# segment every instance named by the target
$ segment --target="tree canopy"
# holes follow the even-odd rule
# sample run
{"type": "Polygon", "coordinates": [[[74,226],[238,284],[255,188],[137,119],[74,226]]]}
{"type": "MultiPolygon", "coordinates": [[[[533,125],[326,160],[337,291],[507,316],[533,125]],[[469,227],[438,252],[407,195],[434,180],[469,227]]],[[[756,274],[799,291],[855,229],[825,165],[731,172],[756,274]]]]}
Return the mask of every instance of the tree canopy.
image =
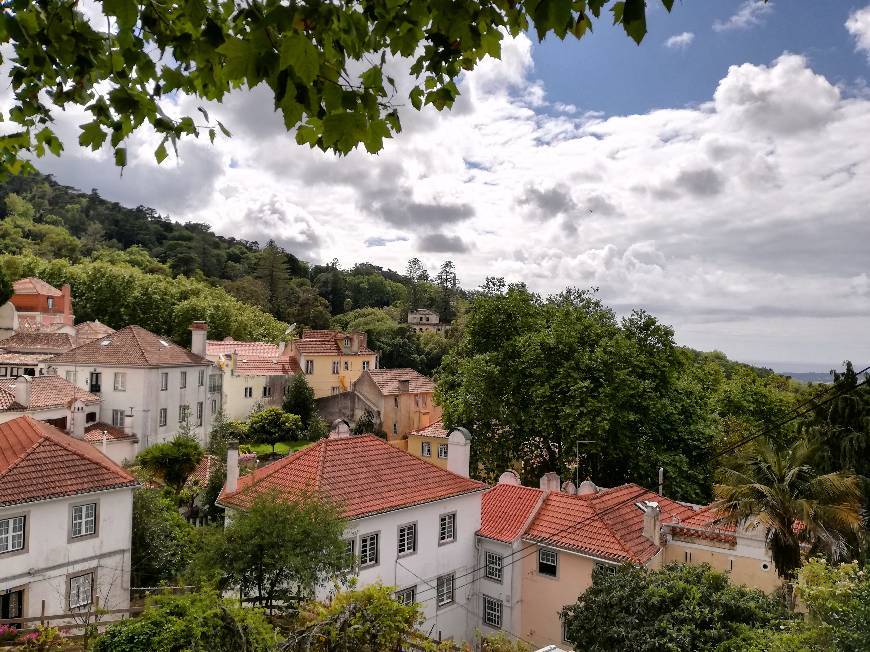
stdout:
{"type": "Polygon", "coordinates": [[[178,435],[171,440],[153,445],[138,454],[135,461],[149,473],[158,478],[169,487],[178,495],[188,478],[202,458],[204,454],[203,450],[194,438],[188,435],[178,435]]]}
{"type": "Polygon", "coordinates": [[[193,529],[178,512],[176,502],[162,496],[160,491],[155,489],[139,489],[134,494],[132,528],[132,550],[131,554],[133,587],[152,587],[171,582],[183,574],[190,559],[190,542],[193,529]]]}
{"type": "MultiPolygon", "coordinates": [[[[533,29],[538,37],[583,37],[608,5],[613,20],[638,44],[646,33],[646,0],[545,0],[518,4],[480,0],[434,3],[422,0],[391,4],[369,0],[356,3],[285,3],[278,0],[176,0],[165,2],[126,0],[95,0],[106,20],[87,18],[76,3],[62,0],[7,0],[0,24],[0,44],[8,46],[13,103],[4,118],[18,129],[0,139],[0,171],[16,173],[32,167],[27,155],[61,154],[64,146],[54,131],[52,110],[82,107],[89,115],[80,132],[78,145],[96,150],[109,140],[118,166],[127,164],[125,139],[146,124],[162,138],[153,155],[160,163],[183,136],[230,136],[227,126],[210,118],[205,106],[194,104],[180,115],[168,107],[182,94],[205,103],[223,100],[233,89],[267,86],[288,130],[295,130],[296,142],[343,154],[362,144],[368,152],[379,152],[385,139],[401,130],[398,106],[407,102],[417,109],[429,104],[439,110],[451,107],[459,93],[456,79],[487,56],[500,57],[503,38],[533,29]]],[[[669,12],[674,0],[661,0],[669,12]]]]}
{"type": "Polygon", "coordinates": [[[304,431],[303,423],[300,416],[286,412],[280,408],[272,407],[252,414],[247,425],[247,439],[252,443],[271,445],[274,454],[275,445],[282,441],[292,441],[300,439],[304,431]]]}

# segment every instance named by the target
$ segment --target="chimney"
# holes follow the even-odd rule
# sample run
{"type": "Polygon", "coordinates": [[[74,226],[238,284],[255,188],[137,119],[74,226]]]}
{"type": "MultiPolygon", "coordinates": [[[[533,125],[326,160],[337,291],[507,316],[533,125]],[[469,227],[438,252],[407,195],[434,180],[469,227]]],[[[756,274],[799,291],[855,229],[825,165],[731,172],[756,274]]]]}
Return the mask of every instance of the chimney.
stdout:
{"type": "Polygon", "coordinates": [[[332,422],[330,431],[328,435],[329,439],[342,438],[347,438],[351,436],[352,432],[349,423],[343,419],[339,418],[332,422]]]}
{"type": "Polygon", "coordinates": [[[521,484],[520,478],[516,472],[512,470],[507,470],[500,475],[498,479],[498,484],[505,484],[517,486],[520,486],[521,484]]]}
{"type": "Polygon", "coordinates": [[[14,396],[16,402],[25,408],[29,408],[31,400],[32,377],[24,375],[20,375],[16,380],[14,387],[14,396]]]}
{"type": "Polygon", "coordinates": [[[282,341],[278,343],[277,348],[277,356],[275,357],[281,357],[284,352],[286,347],[286,341],[282,341]]]}
{"type": "Polygon", "coordinates": [[[574,483],[569,480],[562,483],[561,488],[561,492],[562,492],[568,495],[577,495],[577,488],[574,483]]]}
{"type": "Polygon", "coordinates": [[[133,409],[132,405],[129,409],[129,413],[125,414],[123,424],[123,429],[125,436],[131,437],[133,434],[133,409]]]}
{"type": "Polygon", "coordinates": [[[470,450],[471,434],[464,428],[455,428],[450,433],[448,440],[448,452],[447,469],[452,472],[464,477],[469,477],[470,465],[470,450]]]}
{"type": "Polygon", "coordinates": [[[71,402],[68,418],[68,430],[70,435],[77,439],[84,439],[85,421],[85,407],[83,402],[79,400],[71,402]]]}
{"type": "Polygon", "coordinates": [[[642,504],[644,509],[643,530],[643,536],[657,546],[660,546],[660,537],[661,521],[660,517],[661,511],[658,503],[654,501],[644,501],[642,504]]]}
{"type": "Polygon", "coordinates": [[[400,379],[398,382],[398,389],[400,393],[410,393],[410,380],[406,379],[400,379]]]}
{"type": "Polygon", "coordinates": [[[62,301],[62,310],[65,316],[64,323],[72,327],[74,318],[72,308],[71,287],[68,283],[63,285],[61,289],[62,301]]]}
{"type": "Polygon", "coordinates": [[[191,340],[191,352],[198,356],[205,357],[206,353],[207,331],[208,329],[206,321],[194,321],[190,327],[192,333],[191,340]]]}
{"type": "Polygon", "coordinates": [[[228,443],[226,469],[226,482],[225,489],[227,493],[232,493],[236,491],[238,487],[239,475],[239,452],[238,447],[240,443],[236,440],[230,440],[228,443]]]}
{"type": "Polygon", "coordinates": [[[541,477],[539,486],[543,491],[559,492],[561,483],[559,475],[554,472],[548,472],[541,477]]]}

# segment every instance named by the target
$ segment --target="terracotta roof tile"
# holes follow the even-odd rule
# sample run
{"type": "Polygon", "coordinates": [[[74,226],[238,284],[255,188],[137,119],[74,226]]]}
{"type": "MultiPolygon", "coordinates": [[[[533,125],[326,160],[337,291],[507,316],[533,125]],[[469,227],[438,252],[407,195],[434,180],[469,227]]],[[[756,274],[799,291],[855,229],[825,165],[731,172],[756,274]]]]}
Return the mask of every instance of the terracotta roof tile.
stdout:
{"type": "Polygon", "coordinates": [[[235,372],[240,375],[261,375],[265,376],[276,375],[287,375],[299,373],[301,369],[297,360],[291,357],[278,359],[249,357],[236,360],[235,372]]]}
{"type": "MultiPolygon", "coordinates": [[[[53,375],[30,377],[31,389],[30,402],[27,408],[32,410],[65,407],[74,399],[80,399],[86,404],[100,404],[101,398],[80,388],[63,378],[53,375]]],[[[17,382],[27,382],[24,377],[0,379],[0,389],[14,396],[14,390],[17,382]]],[[[0,409],[8,409],[3,406],[3,400],[0,396],[0,409]]]]}
{"type": "Polygon", "coordinates": [[[443,422],[442,420],[438,420],[426,427],[409,433],[411,435],[424,437],[441,438],[445,438],[449,437],[450,431],[444,428],[443,422]]]}
{"type": "Polygon", "coordinates": [[[352,334],[333,330],[309,330],[303,332],[302,337],[294,341],[293,345],[301,354],[308,355],[373,355],[375,351],[371,351],[364,343],[356,354],[345,352],[339,342],[352,334]]]}
{"type": "Polygon", "coordinates": [[[104,431],[106,434],[106,439],[110,441],[136,440],[135,435],[127,435],[122,428],[100,422],[95,422],[86,426],[84,436],[86,441],[98,443],[102,441],[104,431]]]}
{"type": "Polygon", "coordinates": [[[13,284],[13,289],[16,294],[37,294],[56,297],[62,295],[61,291],[41,279],[34,277],[28,277],[17,280],[13,284]]]}
{"type": "Polygon", "coordinates": [[[364,372],[368,374],[379,389],[383,395],[390,395],[399,394],[399,381],[404,380],[409,380],[409,391],[412,393],[432,393],[434,390],[434,384],[432,380],[413,369],[407,368],[400,368],[398,369],[375,369],[364,372]]]}
{"type": "Polygon", "coordinates": [[[222,493],[220,500],[223,505],[242,508],[248,507],[257,495],[275,490],[290,499],[309,491],[315,491],[342,505],[345,518],[357,518],[483,490],[484,484],[458,475],[417,458],[376,437],[368,436],[322,439],[317,443],[240,478],[238,490],[231,494],[222,493]]]}
{"type": "Polygon", "coordinates": [[[100,453],[89,443],[72,438],[51,426],[25,415],[0,424],[0,505],[8,505],[79,494],[120,487],[133,487],[137,484],[132,475],[100,453]]]}
{"type": "Polygon", "coordinates": [[[511,542],[523,533],[523,529],[537,508],[545,492],[539,489],[528,487],[501,483],[486,491],[482,497],[481,518],[481,527],[477,534],[488,538],[504,542],[511,542]]]}
{"type": "Polygon", "coordinates": [[[42,331],[32,332],[18,331],[10,337],[0,341],[0,347],[7,352],[12,353],[62,353],[70,350],[73,346],[73,340],[71,336],[65,333],[57,332],[46,332],[42,331]]]}
{"type": "Polygon", "coordinates": [[[223,340],[207,340],[206,353],[209,356],[214,356],[226,354],[231,354],[235,351],[238,356],[245,356],[269,358],[277,358],[279,354],[279,349],[278,345],[263,342],[249,341],[237,341],[230,337],[223,340]]]}
{"type": "Polygon", "coordinates": [[[49,353],[32,354],[22,353],[0,353],[0,365],[6,364],[9,365],[19,365],[36,366],[41,362],[50,358],[55,354],[49,353]]]}
{"type": "Polygon", "coordinates": [[[218,458],[211,454],[205,454],[195,468],[188,477],[185,485],[190,486],[196,484],[203,488],[207,484],[212,472],[216,467],[218,462],[218,458]]]}
{"type": "Polygon", "coordinates": [[[116,332],[114,329],[98,321],[89,321],[75,325],[76,335],[76,344],[81,345],[112,334],[116,332]]]}
{"type": "Polygon", "coordinates": [[[52,364],[83,364],[134,367],[155,367],[211,364],[207,360],[175,344],[167,338],[163,338],[139,326],[127,326],[110,335],[82,345],[56,356],[49,361],[52,364]]]}

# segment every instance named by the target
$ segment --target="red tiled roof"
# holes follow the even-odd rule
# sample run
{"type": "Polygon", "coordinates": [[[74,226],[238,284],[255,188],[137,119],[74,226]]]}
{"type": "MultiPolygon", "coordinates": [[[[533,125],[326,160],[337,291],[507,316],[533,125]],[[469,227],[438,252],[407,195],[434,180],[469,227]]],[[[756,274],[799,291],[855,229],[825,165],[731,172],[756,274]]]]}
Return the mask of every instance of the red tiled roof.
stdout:
{"type": "Polygon", "coordinates": [[[110,441],[118,441],[131,439],[136,439],[135,435],[127,435],[122,428],[100,422],[95,422],[86,426],[84,434],[84,440],[98,443],[102,441],[104,431],[106,434],[106,439],[110,441]]]}
{"type": "Polygon", "coordinates": [[[504,542],[511,542],[522,534],[524,527],[534,512],[544,494],[542,490],[529,487],[501,483],[486,491],[482,496],[481,519],[481,527],[477,534],[488,538],[504,542]]]}
{"type": "Polygon", "coordinates": [[[666,523],[675,518],[686,518],[693,512],[691,508],[644,489],[634,484],[626,484],[600,493],[574,496],[556,492],[548,494],[541,508],[526,533],[526,538],[553,546],[582,551],[602,559],[645,563],[657,553],[659,548],[643,535],[643,522],[644,512],[635,504],[650,501],[658,502],[661,512],[661,523],[666,523]]]}
{"type": "Polygon", "coordinates": [[[374,436],[365,436],[324,439],[294,454],[265,466],[241,478],[236,492],[229,494],[222,492],[220,500],[225,506],[247,508],[257,495],[277,490],[279,494],[291,499],[312,490],[342,505],[345,518],[358,518],[482,490],[485,484],[458,475],[417,458],[374,436]]]}
{"type": "Polygon", "coordinates": [[[298,361],[294,357],[276,359],[270,358],[253,358],[255,357],[241,358],[237,357],[235,371],[238,375],[288,375],[297,373],[301,371],[298,361]]]}
{"type": "Polygon", "coordinates": [[[736,544],[735,524],[720,523],[722,516],[718,509],[712,504],[695,511],[689,516],[671,525],[663,519],[663,524],[667,526],[673,534],[686,538],[694,538],[736,544]]]}
{"type": "Polygon", "coordinates": [[[139,326],[127,326],[110,335],[82,345],[56,356],[50,360],[50,364],[84,364],[132,367],[154,367],[197,365],[210,364],[207,360],[175,344],[167,338],[163,338],[139,326]]]}
{"type": "Polygon", "coordinates": [[[98,321],[89,321],[75,325],[76,335],[76,344],[81,345],[112,334],[116,332],[114,329],[98,321]]]}
{"type": "Polygon", "coordinates": [[[344,337],[350,337],[351,334],[333,330],[309,330],[303,332],[301,339],[296,340],[292,343],[300,353],[306,355],[371,355],[375,353],[364,345],[360,347],[359,352],[355,354],[345,351],[339,342],[343,343],[344,337]]]}
{"type": "Polygon", "coordinates": [[[115,488],[136,486],[137,482],[133,476],[96,450],[90,443],[72,438],[51,426],[25,415],[0,424],[0,506],[73,495],[115,488]]]}
{"type": "Polygon", "coordinates": [[[209,356],[215,356],[225,354],[231,354],[235,351],[238,356],[244,356],[268,358],[276,358],[279,354],[279,349],[278,345],[263,342],[247,341],[237,341],[230,337],[223,340],[207,340],[206,353],[209,356]]]}
{"type": "Polygon", "coordinates": [[[41,279],[34,277],[27,277],[14,282],[13,289],[15,294],[37,294],[56,297],[62,295],[61,291],[41,279]]]}
{"type": "Polygon", "coordinates": [[[34,366],[38,365],[39,363],[52,357],[52,353],[35,354],[15,353],[0,353],[0,364],[34,366]]]}
{"type": "Polygon", "coordinates": [[[186,485],[190,486],[197,483],[202,488],[207,484],[213,470],[216,466],[218,462],[218,458],[210,454],[205,454],[201,459],[195,468],[187,478],[186,485]]]}
{"type": "Polygon", "coordinates": [[[363,372],[364,374],[368,374],[379,389],[383,395],[392,395],[400,393],[399,386],[399,381],[404,380],[409,380],[409,391],[412,393],[432,393],[434,390],[434,384],[432,380],[413,369],[407,368],[400,368],[398,369],[374,369],[363,372]]]}
{"type": "Polygon", "coordinates": [[[0,410],[13,409],[28,409],[32,410],[65,407],[75,398],[81,400],[86,404],[99,404],[101,399],[97,396],[77,387],[73,383],[54,375],[30,377],[31,388],[30,403],[26,408],[4,406],[3,392],[8,393],[14,398],[14,389],[17,382],[26,382],[23,377],[0,379],[0,410]]]}
{"type": "Polygon", "coordinates": [[[451,432],[446,429],[445,430],[442,419],[432,423],[428,426],[409,433],[411,435],[415,436],[439,438],[447,438],[451,432]]]}
{"type": "Polygon", "coordinates": [[[65,333],[57,332],[34,332],[18,331],[10,337],[0,341],[0,347],[6,351],[12,353],[63,353],[73,348],[73,341],[71,336],[65,333]]]}

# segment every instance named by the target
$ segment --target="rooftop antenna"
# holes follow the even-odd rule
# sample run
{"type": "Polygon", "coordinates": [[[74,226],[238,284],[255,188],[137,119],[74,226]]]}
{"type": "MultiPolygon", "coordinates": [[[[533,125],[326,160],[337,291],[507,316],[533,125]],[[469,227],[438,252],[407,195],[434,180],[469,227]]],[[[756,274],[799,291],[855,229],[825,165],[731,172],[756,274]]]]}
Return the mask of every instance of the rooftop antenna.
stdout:
{"type": "Polygon", "coordinates": [[[664,468],[659,466],[658,477],[658,495],[663,496],[664,472],[664,468]]]}

